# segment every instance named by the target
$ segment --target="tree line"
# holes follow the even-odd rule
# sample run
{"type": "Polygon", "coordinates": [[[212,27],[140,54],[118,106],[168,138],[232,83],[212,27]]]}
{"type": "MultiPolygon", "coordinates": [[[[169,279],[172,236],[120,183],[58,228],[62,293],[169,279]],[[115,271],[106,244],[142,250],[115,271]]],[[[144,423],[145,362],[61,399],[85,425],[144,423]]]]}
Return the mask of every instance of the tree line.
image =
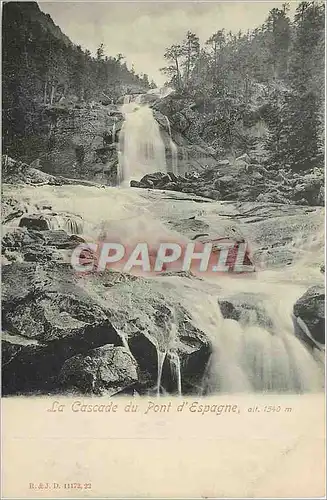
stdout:
{"type": "MultiPolygon", "coordinates": [[[[285,3],[279,8],[273,8],[262,25],[251,31],[235,33],[218,30],[201,46],[198,36],[189,30],[180,44],[175,44],[166,49],[164,56],[168,64],[160,70],[167,76],[167,85],[173,86],[178,94],[195,99],[207,122],[203,130],[205,140],[213,141],[216,135],[225,136],[225,144],[231,146],[234,138],[231,131],[236,121],[249,115],[259,87],[263,88],[266,94],[261,113],[268,128],[268,132],[265,144],[268,164],[272,167],[282,167],[304,170],[320,164],[323,160],[322,150],[324,95],[324,71],[325,3],[314,1],[299,3],[293,21],[289,16],[289,4],[285,3]]],[[[251,149],[253,145],[251,141],[247,146],[251,149]]]]}
{"type": "Polygon", "coordinates": [[[134,89],[146,90],[154,85],[145,74],[137,75],[133,69],[128,69],[124,55],[109,56],[105,54],[106,49],[102,43],[93,57],[90,51],[73,44],[52,21],[51,17],[40,10],[36,2],[5,2],[3,8],[2,66],[3,70],[2,84],[3,92],[3,115],[4,145],[9,144],[19,137],[31,137],[40,132],[44,115],[43,111],[45,107],[54,106],[63,98],[74,103],[94,101],[114,102],[121,94],[122,87],[134,89]]]}

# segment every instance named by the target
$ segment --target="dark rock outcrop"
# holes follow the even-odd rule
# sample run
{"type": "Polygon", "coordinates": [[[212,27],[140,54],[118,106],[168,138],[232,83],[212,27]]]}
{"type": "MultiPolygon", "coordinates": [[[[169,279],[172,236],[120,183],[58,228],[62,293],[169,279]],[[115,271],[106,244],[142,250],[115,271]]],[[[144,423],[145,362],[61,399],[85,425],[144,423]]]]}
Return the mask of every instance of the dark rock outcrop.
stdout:
{"type": "Polygon", "coordinates": [[[325,344],[325,290],[323,286],[313,286],[307,290],[307,292],[301,297],[297,301],[293,308],[294,315],[302,320],[308,329],[313,339],[321,344],[325,344]]]}
{"type": "Polygon", "coordinates": [[[138,370],[136,361],[125,347],[116,347],[112,345],[106,345],[88,351],[82,354],[78,354],[68,359],[63,365],[59,375],[59,384],[65,390],[86,394],[94,394],[111,396],[122,391],[130,388],[138,382],[138,370]]]}
{"type": "Polygon", "coordinates": [[[141,394],[156,388],[158,372],[158,352],[167,352],[163,368],[161,383],[165,390],[173,393],[177,391],[176,373],[170,360],[179,358],[181,378],[183,382],[183,393],[192,393],[198,389],[211,351],[210,344],[205,334],[195,327],[187,311],[177,302],[164,296],[164,288],[153,289],[147,300],[139,299],[150,290],[147,280],[112,271],[93,275],[77,276],[68,264],[51,262],[47,263],[14,263],[3,268],[3,291],[2,295],[4,338],[5,342],[3,376],[3,394],[38,392],[47,393],[65,390],[112,394],[126,389],[137,382],[137,389],[141,394]],[[128,346],[129,351],[119,348],[128,346]],[[61,382],[58,386],[58,376],[61,382]]]}
{"type": "Polygon", "coordinates": [[[110,322],[106,313],[83,289],[78,286],[76,277],[68,264],[52,262],[41,266],[36,263],[13,264],[3,268],[2,281],[2,321],[4,329],[9,332],[7,339],[12,344],[20,347],[19,351],[6,366],[3,373],[4,392],[24,392],[31,389],[43,391],[57,389],[57,377],[62,365],[66,359],[78,353],[107,344],[121,345],[121,339],[110,322]]]}
{"type": "MultiPolygon", "coordinates": [[[[98,186],[98,183],[94,180],[95,174],[98,170],[96,168],[91,172],[89,176],[91,180],[65,177],[60,175],[52,175],[41,170],[40,171],[41,166],[39,161],[37,162],[38,168],[31,167],[34,162],[30,165],[25,163],[11,158],[6,155],[3,155],[2,162],[3,167],[2,172],[2,179],[3,183],[11,184],[15,185],[19,184],[42,185],[53,185],[57,186],[66,185],[75,185],[98,186]]],[[[66,169],[65,174],[77,175],[76,171],[73,169],[66,169]]],[[[101,171],[104,167],[102,164],[101,171]]]]}
{"type": "Polygon", "coordinates": [[[38,231],[55,230],[64,229],[73,234],[80,234],[83,229],[83,222],[82,218],[73,214],[64,213],[62,212],[58,213],[46,210],[48,211],[45,211],[29,214],[22,217],[19,222],[19,227],[38,231]]]}
{"type": "Polygon", "coordinates": [[[183,175],[176,175],[170,172],[167,174],[160,172],[145,175],[139,182],[131,181],[131,186],[145,188],[170,190],[193,194],[215,200],[224,201],[256,201],[262,203],[276,203],[285,205],[294,204],[305,206],[310,205],[323,205],[323,199],[319,194],[324,183],[323,176],[317,169],[304,177],[299,186],[300,179],[290,171],[282,173],[270,172],[259,164],[247,162],[252,161],[247,154],[242,156],[247,159],[236,159],[233,165],[227,160],[220,160],[211,158],[212,162],[188,171],[183,175]]]}
{"type": "Polygon", "coordinates": [[[47,218],[43,215],[41,214],[30,214],[32,215],[25,216],[21,218],[19,223],[19,227],[24,227],[28,229],[37,230],[41,231],[50,229],[49,228],[49,222],[47,218]]]}
{"type": "Polygon", "coordinates": [[[25,227],[19,227],[6,231],[2,239],[2,255],[10,262],[21,261],[32,262],[63,261],[67,260],[70,251],[80,244],[84,243],[84,239],[76,235],[69,235],[65,230],[44,230],[40,231],[34,230],[29,230],[25,227]]]}
{"type": "Polygon", "coordinates": [[[244,324],[257,324],[268,330],[273,328],[272,322],[264,307],[262,300],[260,301],[257,294],[243,293],[225,299],[221,298],[218,302],[220,307],[221,312],[224,318],[232,319],[244,324]]]}

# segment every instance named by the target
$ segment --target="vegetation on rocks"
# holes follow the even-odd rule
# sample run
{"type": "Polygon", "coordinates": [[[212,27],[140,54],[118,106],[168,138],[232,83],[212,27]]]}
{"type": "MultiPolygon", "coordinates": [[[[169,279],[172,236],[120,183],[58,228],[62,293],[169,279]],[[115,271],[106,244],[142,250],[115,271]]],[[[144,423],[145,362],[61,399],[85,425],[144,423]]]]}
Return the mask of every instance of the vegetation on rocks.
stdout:
{"type": "Polygon", "coordinates": [[[3,9],[3,195],[2,282],[3,330],[2,349],[4,394],[75,393],[112,396],[118,394],[200,394],[223,390],[239,390],[239,373],[246,382],[242,390],[304,391],[321,386],[314,381],[317,372],[315,355],[324,349],[325,290],[319,284],[307,289],[306,282],[320,283],[324,271],[322,222],[324,199],[323,136],[324,4],[316,1],[299,3],[294,20],[290,20],[288,4],[271,10],[264,24],[247,33],[215,32],[202,47],[196,34],[188,30],[184,39],[165,50],[167,84],[173,92],[144,94],[155,85],[128,68],[122,55],[108,56],[102,44],[94,55],[73,44],[35,2],[6,2],[3,9]],[[250,242],[255,270],[268,270],[268,281],[252,278],[228,291],[227,281],[215,284],[185,271],[148,278],[111,270],[80,275],[72,268],[71,253],[79,244],[95,237],[104,242],[113,225],[115,234],[129,242],[148,234],[157,239],[169,237],[190,241],[214,241],[217,237],[250,242]],[[158,134],[147,150],[165,150],[164,172],[152,172],[129,182],[135,190],[114,189],[118,182],[120,134],[126,117],[121,108],[126,94],[140,94],[134,110],[145,104],[158,134]],[[290,291],[290,311],[276,311],[290,291]],[[210,372],[213,363],[215,384],[203,384],[210,372]],[[299,268],[304,269],[295,288],[299,268]],[[248,293],[240,293],[242,285],[248,293]]]}
{"type": "Polygon", "coordinates": [[[182,42],[167,49],[165,55],[168,65],[161,70],[168,76],[168,84],[176,88],[176,100],[174,118],[180,129],[193,139],[198,136],[217,149],[237,153],[249,153],[264,144],[265,162],[270,169],[288,168],[299,172],[323,165],[323,154],[324,52],[324,3],[313,1],[299,3],[293,22],[288,15],[289,7],[287,3],[270,11],[265,23],[252,31],[235,33],[220,30],[213,34],[202,48],[195,33],[188,32],[182,42]],[[255,125],[261,124],[261,132],[258,138],[255,125]],[[183,112],[177,108],[184,102],[183,112]],[[187,125],[187,115],[189,115],[191,124],[187,125]]]}
{"type": "Polygon", "coordinates": [[[151,87],[147,75],[140,76],[128,69],[123,55],[110,56],[106,55],[106,49],[102,44],[95,55],[73,44],[47,14],[43,13],[36,2],[6,2],[3,9],[2,67],[3,71],[2,87],[3,91],[3,151],[17,158],[31,161],[51,145],[53,127],[53,117],[68,114],[67,108],[81,108],[87,103],[100,102],[106,105],[113,103],[124,91],[145,92],[151,87]],[[32,148],[34,157],[29,154],[32,148]]]}

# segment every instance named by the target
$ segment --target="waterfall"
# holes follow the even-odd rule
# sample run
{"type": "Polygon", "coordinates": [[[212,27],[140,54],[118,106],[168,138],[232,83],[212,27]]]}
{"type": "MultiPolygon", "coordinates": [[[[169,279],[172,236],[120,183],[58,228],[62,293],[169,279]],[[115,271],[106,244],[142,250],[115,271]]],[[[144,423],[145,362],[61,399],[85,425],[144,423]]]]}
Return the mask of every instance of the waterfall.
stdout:
{"type": "Polygon", "coordinates": [[[167,116],[165,114],[165,120],[166,118],[167,126],[170,139],[171,137],[171,129],[170,122],[167,116]]]}
{"type": "Polygon", "coordinates": [[[178,149],[176,145],[172,139],[171,128],[170,122],[167,116],[165,114],[165,118],[167,123],[167,127],[169,135],[169,144],[171,156],[171,171],[176,175],[177,175],[178,155],[178,149]]]}
{"type": "Polygon", "coordinates": [[[115,143],[116,127],[116,121],[114,121],[112,128],[112,143],[115,143]]]}
{"type": "Polygon", "coordinates": [[[175,381],[176,381],[177,393],[180,397],[182,394],[182,383],[181,366],[180,359],[177,352],[173,351],[172,350],[169,354],[170,365],[171,371],[175,381]]]}
{"type": "Polygon", "coordinates": [[[70,234],[73,234],[78,235],[83,233],[83,221],[80,219],[72,217],[66,217],[64,220],[63,226],[66,231],[70,234]]]}
{"type": "Polygon", "coordinates": [[[255,315],[248,316],[246,322],[223,318],[217,303],[217,299],[207,294],[196,293],[197,299],[192,301],[192,316],[195,324],[209,335],[212,346],[212,352],[203,382],[203,394],[208,394],[220,392],[226,393],[257,392],[298,392],[317,391],[321,389],[321,375],[315,359],[301,342],[294,336],[291,314],[285,307],[278,307],[278,302],[273,296],[269,296],[269,303],[265,304],[267,316],[273,327],[269,329],[257,323],[255,315]]]}
{"type": "Polygon", "coordinates": [[[173,141],[174,140],[170,139],[170,145],[171,155],[172,161],[171,159],[172,165],[172,171],[176,176],[178,173],[178,149],[176,145],[173,141]]]}
{"type": "MultiPolygon", "coordinates": [[[[308,283],[320,283],[321,273],[315,275],[316,263],[323,261],[323,241],[310,236],[315,229],[308,227],[308,244],[302,246],[291,266],[269,269],[250,277],[220,276],[217,282],[206,279],[199,280],[182,276],[162,276],[144,280],[127,280],[124,288],[117,287],[117,295],[113,299],[114,287],[108,289],[110,302],[98,294],[98,287],[94,292],[96,300],[103,300],[103,307],[117,308],[123,315],[122,323],[114,326],[119,331],[124,331],[127,318],[141,318],[148,326],[144,331],[157,350],[157,391],[162,391],[162,370],[166,355],[170,364],[175,391],[183,389],[185,366],[184,349],[188,349],[189,332],[182,338],[184,312],[181,318],[178,311],[182,308],[189,318],[189,322],[209,339],[211,352],[201,390],[206,394],[245,392],[301,393],[319,391],[323,384],[323,352],[310,350],[295,336],[292,315],[294,302],[305,292],[308,283]],[[244,306],[238,320],[224,318],[218,303],[219,299],[231,300],[243,293],[254,295],[254,308],[244,306]],[[152,292],[154,296],[159,292],[163,302],[173,311],[169,321],[162,321],[159,325],[151,319],[154,313],[152,292]]],[[[64,215],[68,216],[67,211],[73,214],[66,222],[72,232],[91,236],[93,241],[101,240],[100,233],[106,230],[113,240],[129,244],[135,241],[153,241],[153,237],[159,241],[176,234],[163,225],[160,219],[163,213],[172,214],[175,209],[170,200],[161,199],[160,208],[137,190],[109,188],[101,189],[91,186],[46,186],[11,187],[12,197],[19,200],[33,200],[34,204],[46,199],[56,215],[46,214],[51,228],[58,228],[64,224],[64,215]]],[[[219,218],[213,210],[217,210],[218,204],[205,204],[198,209],[202,216],[219,218]]],[[[302,229],[302,217],[297,221],[302,229]]],[[[290,236],[293,231],[290,222],[290,236]]],[[[198,366],[203,374],[203,366],[198,366]]]]}
{"type": "Polygon", "coordinates": [[[47,224],[49,230],[58,230],[62,228],[60,222],[61,224],[61,220],[60,217],[53,215],[44,214],[44,219],[46,220],[47,224]]]}
{"type": "Polygon", "coordinates": [[[61,229],[72,235],[75,234],[75,235],[82,234],[83,230],[83,223],[82,219],[78,217],[73,215],[59,214],[42,214],[47,223],[48,229],[51,230],[59,230],[61,229]]]}
{"type": "Polygon", "coordinates": [[[165,362],[166,352],[163,352],[158,349],[157,350],[157,358],[158,362],[157,377],[157,387],[156,385],[157,391],[157,397],[161,396],[160,395],[160,391],[162,375],[164,360],[165,362]]]}
{"type": "MultiPolygon", "coordinates": [[[[165,150],[165,145],[161,135],[159,125],[155,119],[151,108],[146,104],[142,104],[142,94],[135,96],[125,96],[122,108],[122,112],[124,116],[124,123],[121,130],[119,140],[119,171],[118,175],[120,184],[129,185],[129,181],[133,179],[139,181],[144,175],[158,172],[167,172],[167,168],[165,150]]],[[[173,156],[176,158],[176,151],[173,156]]]]}

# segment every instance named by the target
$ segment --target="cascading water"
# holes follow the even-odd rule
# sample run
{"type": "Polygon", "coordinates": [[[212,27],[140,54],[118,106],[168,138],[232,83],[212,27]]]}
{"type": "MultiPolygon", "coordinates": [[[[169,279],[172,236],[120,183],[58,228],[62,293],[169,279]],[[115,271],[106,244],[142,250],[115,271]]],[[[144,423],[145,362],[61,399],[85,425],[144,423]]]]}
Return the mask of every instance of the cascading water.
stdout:
{"type": "Polygon", "coordinates": [[[82,234],[83,230],[83,221],[75,217],[66,217],[63,223],[63,227],[69,234],[76,235],[82,234]]]}
{"type": "Polygon", "coordinates": [[[294,335],[291,314],[291,307],[294,302],[292,296],[288,307],[279,308],[278,293],[278,286],[272,286],[270,290],[269,302],[264,305],[267,323],[271,323],[270,327],[262,326],[254,316],[245,315],[247,321],[224,319],[217,304],[216,298],[198,291],[189,295],[188,300],[193,301],[192,317],[198,327],[205,331],[211,340],[213,351],[206,372],[203,383],[203,394],[238,392],[298,392],[317,391],[321,389],[321,382],[322,378],[314,358],[294,335]]]}
{"type": "Polygon", "coordinates": [[[115,143],[116,131],[116,121],[114,121],[112,128],[112,143],[115,143]]]}
{"type": "Polygon", "coordinates": [[[83,222],[80,218],[73,215],[51,214],[43,214],[48,226],[49,230],[65,230],[68,234],[75,235],[80,235],[83,231],[83,222]]]}
{"type": "Polygon", "coordinates": [[[167,116],[165,116],[166,121],[169,135],[169,143],[171,158],[171,171],[176,175],[177,175],[178,155],[178,149],[176,145],[172,139],[171,128],[170,122],[167,116]]]}
{"type": "MultiPolygon", "coordinates": [[[[121,323],[115,325],[118,331],[126,328],[126,312],[133,318],[140,318],[146,322],[153,312],[151,301],[156,286],[162,294],[162,304],[168,303],[183,307],[188,313],[193,325],[203,332],[210,340],[212,351],[200,392],[207,394],[221,392],[267,391],[278,392],[298,392],[317,391],[323,387],[323,371],[322,352],[310,352],[295,335],[292,320],[292,306],[308,287],[307,280],[309,284],[320,283],[322,276],[319,270],[315,275],[316,263],[323,258],[323,240],[314,239],[312,244],[307,247],[303,244],[292,266],[264,270],[251,278],[220,277],[217,284],[205,279],[199,280],[173,276],[152,278],[150,285],[148,280],[127,282],[125,288],[119,288],[114,302],[112,292],[108,299],[112,310],[123,311],[121,323]],[[255,309],[250,311],[245,307],[238,321],[224,318],[217,303],[222,294],[229,297],[245,292],[254,293],[266,320],[263,324],[255,309]]],[[[17,187],[11,186],[13,199],[31,200],[36,203],[47,198],[55,213],[68,211],[79,215],[84,220],[84,228],[71,228],[97,241],[101,230],[128,243],[156,238],[161,241],[173,234],[160,220],[163,210],[172,210],[172,202],[163,200],[160,206],[136,190],[108,188],[104,189],[82,186],[63,186],[17,187]]],[[[174,317],[169,324],[164,322],[164,326],[151,324],[148,329],[148,337],[158,352],[157,392],[161,391],[163,362],[168,359],[177,392],[181,392],[183,385],[183,365],[178,356],[178,321],[174,317]]],[[[201,208],[202,218],[207,210],[209,217],[212,204],[204,204],[201,208]]],[[[302,218],[298,224],[302,228],[302,218]]],[[[128,336],[124,340],[128,346],[128,336]]]]}
{"type": "Polygon", "coordinates": [[[182,385],[181,366],[180,359],[177,353],[173,351],[169,353],[170,366],[173,377],[176,382],[177,393],[180,397],[182,394],[182,385]]]}
{"type": "Polygon", "coordinates": [[[161,381],[162,377],[163,366],[166,356],[166,352],[163,352],[158,349],[157,350],[158,369],[157,380],[157,395],[159,398],[160,394],[161,381]]]}
{"type": "MultiPolygon", "coordinates": [[[[152,108],[147,103],[147,94],[140,94],[136,95],[126,95],[121,110],[124,117],[124,123],[121,130],[119,138],[119,149],[118,153],[119,159],[118,180],[119,184],[127,187],[132,179],[138,181],[145,175],[157,172],[165,172],[169,171],[177,175],[178,168],[178,149],[172,138],[171,127],[168,116],[164,116],[167,124],[168,138],[164,142],[160,129],[160,127],[154,116],[152,108]],[[172,159],[169,162],[166,156],[166,150],[172,159]]],[[[161,89],[153,89],[147,93],[150,95],[156,94],[158,98],[164,98],[173,90],[168,88],[161,89]]]]}
{"type": "Polygon", "coordinates": [[[167,116],[165,114],[165,120],[166,118],[167,126],[170,139],[171,137],[171,128],[169,120],[167,116]]]}
{"type": "Polygon", "coordinates": [[[165,150],[165,145],[161,135],[159,125],[155,119],[151,108],[145,104],[141,104],[141,96],[137,96],[133,101],[133,96],[125,96],[122,112],[124,116],[124,123],[120,132],[119,145],[119,184],[128,186],[131,179],[139,181],[144,175],[160,171],[160,172],[167,172],[165,150]]]}

